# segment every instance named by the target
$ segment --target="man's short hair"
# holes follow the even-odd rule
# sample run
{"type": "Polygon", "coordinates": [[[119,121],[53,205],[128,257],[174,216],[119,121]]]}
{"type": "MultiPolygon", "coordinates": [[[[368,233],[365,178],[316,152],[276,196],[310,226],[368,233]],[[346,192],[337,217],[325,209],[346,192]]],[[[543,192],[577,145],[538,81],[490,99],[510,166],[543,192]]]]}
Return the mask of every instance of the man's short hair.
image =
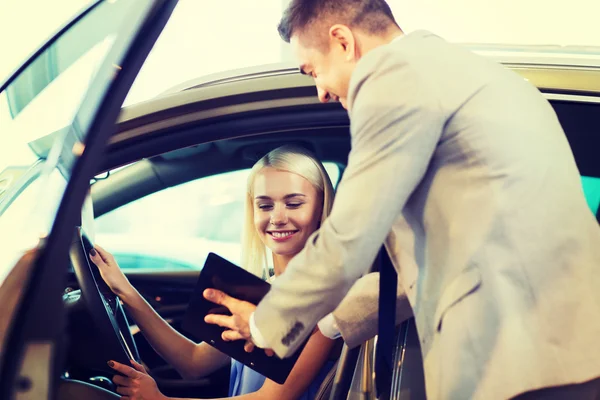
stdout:
{"type": "Polygon", "coordinates": [[[359,28],[373,35],[385,33],[392,26],[398,27],[388,4],[383,0],[291,0],[290,4],[284,12],[278,27],[279,34],[284,41],[289,43],[293,34],[304,31],[308,28],[320,27],[317,23],[342,24],[354,28],[359,28]]]}

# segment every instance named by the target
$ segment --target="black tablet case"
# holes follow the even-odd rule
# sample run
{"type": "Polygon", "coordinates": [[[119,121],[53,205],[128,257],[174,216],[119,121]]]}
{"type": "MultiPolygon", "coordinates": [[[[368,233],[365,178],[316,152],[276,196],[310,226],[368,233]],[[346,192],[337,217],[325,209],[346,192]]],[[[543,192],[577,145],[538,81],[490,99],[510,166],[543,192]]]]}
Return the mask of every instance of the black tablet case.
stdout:
{"type": "Polygon", "coordinates": [[[280,384],[284,383],[298,358],[305,344],[300,347],[293,356],[281,360],[276,356],[268,357],[262,349],[256,348],[252,353],[247,353],[244,349],[245,340],[227,342],[222,340],[221,335],[225,329],[219,326],[206,323],[203,318],[208,314],[220,314],[231,315],[226,308],[210,302],[203,297],[204,290],[208,288],[218,289],[237,299],[247,301],[256,305],[270,291],[270,284],[221,257],[213,253],[209,253],[199,277],[198,281],[182,323],[182,330],[197,342],[203,341],[270,379],[280,384]]]}

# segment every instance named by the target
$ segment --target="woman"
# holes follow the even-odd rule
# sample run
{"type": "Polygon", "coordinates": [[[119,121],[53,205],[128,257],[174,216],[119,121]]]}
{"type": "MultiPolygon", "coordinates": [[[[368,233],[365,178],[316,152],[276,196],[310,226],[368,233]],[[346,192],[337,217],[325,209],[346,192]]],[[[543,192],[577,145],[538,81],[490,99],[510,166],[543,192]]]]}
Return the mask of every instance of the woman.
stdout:
{"type": "MultiPolygon", "coordinates": [[[[288,146],[283,146],[272,151],[257,162],[251,170],[247,184],[246,207],[242,247],[242,267],[260,276],[268,277],[267,249],[271,254],[275,277],[284,273],[289,260],[303,248],[309,236],[317,230],[330,211],[333,200],[333,187],[324,167],[314,156],[304,149],[288,146]]],[[[103,278],[114,293],[120,297],[154,349],[184,377],[188,379],[206,376],[231,362],[230,395],[248,399],[309,399],[320,383],[327,371],[326,365],[333,341],[323,336],[316,328],[285,384],[280,385],[255,372],[204,343],[196,344],[177,332],[157,314],[129,282],[110,253],[96,245],[89,257],[98,267],[103,278]]],[[[167,399],[159,391],[154,381],[139,364],[132,360],[133,368],[111,361],[109,365],[126,376],[114,376],[119,393],[129,399],[167,399]]]]}

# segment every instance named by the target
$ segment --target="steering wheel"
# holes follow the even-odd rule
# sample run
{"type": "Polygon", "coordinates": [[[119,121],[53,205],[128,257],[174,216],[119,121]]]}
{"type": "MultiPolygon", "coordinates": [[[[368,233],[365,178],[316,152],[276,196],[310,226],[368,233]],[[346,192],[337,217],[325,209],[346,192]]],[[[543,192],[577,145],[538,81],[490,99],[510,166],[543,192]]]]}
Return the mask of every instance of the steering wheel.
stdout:
{"type": "Polygon", "coordinates": [[[81,290],[81,296],[94,324],[94,332],[97,339],[95,343],[100,347],[91,353],[85,364],[91,368],[114,373],[107,365],[107,361],[113,360],[129,366],[129,359],[140,361],[139,354],[120,300],[110,289],[102,278],[98,269],[89,258],[89,253],[93,246],[91,242],[81,227],[77,227],[71,247],[70,254],[71,261],[73,265],[75,276],[81,290]]]}

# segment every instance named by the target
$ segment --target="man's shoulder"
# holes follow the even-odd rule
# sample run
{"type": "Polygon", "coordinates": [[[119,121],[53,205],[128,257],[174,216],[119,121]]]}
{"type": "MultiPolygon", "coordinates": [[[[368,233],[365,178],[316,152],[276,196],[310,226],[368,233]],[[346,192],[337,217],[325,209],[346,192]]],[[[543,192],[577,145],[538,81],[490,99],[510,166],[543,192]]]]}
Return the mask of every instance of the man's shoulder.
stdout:
{"type": "Polygon", "coordinates": [[[440,37],[428,31],[415,31],[398,38],[387,44],[378,47],[370,51],[361,58],[357,64],[349,84],[349,95],[355,94],[357,88],[369,77],[394,80],[403,74],[403,69],[411,66],[412,62],[421,57],[419,54],[427,53],[429,48],[426,43],[431,40],[436,41],[444,41],[440,37]]]}
{"type": "Polygon", "coordinates": [[[444,42],[440,37],[429,31],[419,30],[408,34],[404,34],[388,43],[373,49],[363,56],[357,64],[356,71],[366,70],[378,68],[382,59],[389,60],[402,60],[405,62],[410,62],[410,55],[416,51],[419,52],[427,51],[427,47],[426,43],[429,41],[444,42]]]}
{"type": "Polygon", "coordinates": [[[356,100],[360,97],[363,105],[375,102],[380,103],[384,98],[387,103],[403,102],[407,99],[402,96],[389,96],[395,93],[402,93],[414,84],[415,80],[423,81],[423,75],[430,75],[421,66],[423,59],[440,57],[432,46],[426,44],[427,41],[444,41],[429,31],[417,31],[405,35],[387,44],[378,47],[365,54],[358,62],[350,80],[348,94],[348,103],[352,114],[353,106],[357,104],[356,100]],[[367,84],[370,88],[367,91],[367,84]]]}
{"type": "MultiPolygon", "coordinates": [[[[403,104],[408,100],[407,93],[420,94],[423,101],[429,99],[428,105],[442,105],[451,112],[476,92],[490,82],[514,79],[512,74],[495,62],[473,52],[463,46],[449,42],[429,31],[415,31],[367,53],[357,64],[349,84],[348,103],[352,111],[354,105],[361,103],[381,102],[384,98],[387,102],[403,104]],[[372,89],[372,82],[378,82],[377,89],[365,90],[369,85],[372,89]]],[[[414,103],[414,96],[410,101],[414,103]]]]}

